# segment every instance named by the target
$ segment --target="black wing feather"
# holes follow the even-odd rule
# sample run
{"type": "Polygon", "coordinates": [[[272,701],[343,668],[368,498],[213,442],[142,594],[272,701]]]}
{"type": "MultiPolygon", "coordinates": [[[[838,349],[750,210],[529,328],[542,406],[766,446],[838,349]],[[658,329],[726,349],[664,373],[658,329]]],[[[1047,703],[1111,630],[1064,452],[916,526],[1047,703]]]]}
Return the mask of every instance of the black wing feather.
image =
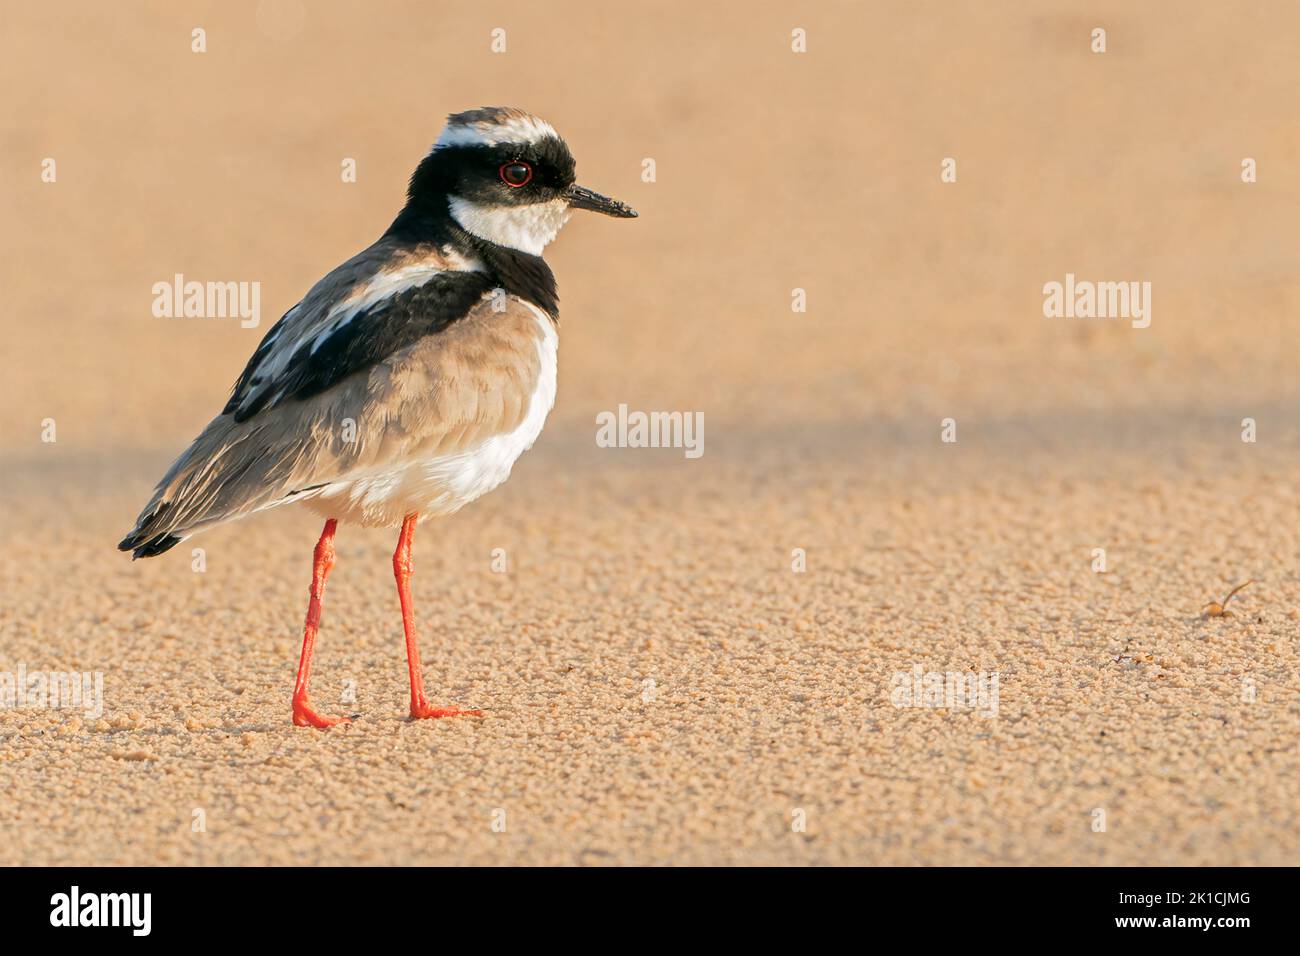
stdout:
{"type": "Polygon", "coordinates": [[[234,413],[235,422],[243,422],[263,409],[291,400],[302,400],[320,393],[352,375],[372,368],[390,356],[429,335],[437,334],[467,315],[493,286],[491,278],[481,272],[452,271],[436,275],[424,284],[405,290],[361,310],[324,338],[302,344],[279,373],[279,382],[249,397],[250,390],[258,381],[256,367],[270,350],[271,331],[248,365],[223,413],[234,413]]]}

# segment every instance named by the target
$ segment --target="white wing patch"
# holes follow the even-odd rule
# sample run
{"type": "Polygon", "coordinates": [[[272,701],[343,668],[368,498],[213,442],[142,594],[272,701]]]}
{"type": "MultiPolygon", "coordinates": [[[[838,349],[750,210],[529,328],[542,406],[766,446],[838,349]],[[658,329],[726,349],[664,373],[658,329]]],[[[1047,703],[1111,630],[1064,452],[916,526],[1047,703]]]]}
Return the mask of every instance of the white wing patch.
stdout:
{"type": "Polygon", "coordinates": [[[273,391],[269,402],[278,401],[285,370],[302,347],[307,346],[312,355],[333,335],[369,308],[406,290],[424,285],[438,275],[449,272],[481,272],[484,266],[480,261],[459,255],[449,248],[443,248],[440,260],[412,264],[375,273],[346,298],[336,302],[319,320],[296,323],[302,307],[301,301],[286,313],[281,325],[271,331],[265,344],[271,348],[259,364],[239,407],[248,407],[269,390],[273,391]]]}
{"type": "Polygon", "coordinates": [[[482,271],[482,264],[475,261],[463,260],[443,265],[415,264],[376,274],[354,296],[339,303],[327,313],[324,324],[310,340],[310,349],[313,355],[329,337],[352,321],[355,317],[376,304],[410,289],[424,285],[438,275],[451,271],[482,271]]]}

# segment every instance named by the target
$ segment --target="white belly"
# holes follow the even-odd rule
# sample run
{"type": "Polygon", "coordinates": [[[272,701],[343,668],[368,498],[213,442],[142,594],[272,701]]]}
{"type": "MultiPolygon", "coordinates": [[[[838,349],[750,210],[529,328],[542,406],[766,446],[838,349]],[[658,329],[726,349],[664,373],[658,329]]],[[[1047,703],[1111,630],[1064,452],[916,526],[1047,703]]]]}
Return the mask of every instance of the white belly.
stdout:
{"type": "Polygon", "coordinates": [[[336,518],[345,523],[388,527],[399,526],[407,514],[418,513],[423,517],[448,515],[503,483],[509,476],[516,460],[538,437],[556,398],[558,335],[551,320],[535,309],[544,333],[539,343],[540,366],[537,382],[524,419],[515,430],[491,437],[473,448],[455,454],[409,461],[383,472],[329,485],[307,500],[308,505],[323,516],[336,518]]]}

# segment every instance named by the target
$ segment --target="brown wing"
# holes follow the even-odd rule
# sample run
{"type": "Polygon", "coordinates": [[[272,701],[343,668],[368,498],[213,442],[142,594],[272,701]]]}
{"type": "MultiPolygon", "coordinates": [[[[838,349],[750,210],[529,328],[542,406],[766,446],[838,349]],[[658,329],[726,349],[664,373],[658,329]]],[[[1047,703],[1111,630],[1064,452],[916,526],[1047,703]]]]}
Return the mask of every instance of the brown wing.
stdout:
{"type": "Polygon", "coordinates": [[[188,536],[207,527],[294,500],[325,485],[385,471],[403,462],[469,450],[492,436],[514,430],[524,419],[541,370],[539,345],[547,318],[523,301],[488,292],[460,319],[418,339],[312,393],[301,392],[270,402],[242,421],[229,411],[215,418],[171,467],[120,548],[141,557],[161,553],[188,536]]]}

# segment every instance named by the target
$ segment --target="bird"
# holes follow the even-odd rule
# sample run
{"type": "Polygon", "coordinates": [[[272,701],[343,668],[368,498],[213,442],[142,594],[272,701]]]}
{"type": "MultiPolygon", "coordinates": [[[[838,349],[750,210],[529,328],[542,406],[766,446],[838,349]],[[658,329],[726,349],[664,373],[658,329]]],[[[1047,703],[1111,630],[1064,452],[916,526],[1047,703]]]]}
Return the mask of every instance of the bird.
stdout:
{"type": "Polygon", "coordinates": [[[310,700],[310,677],[326,581],[336,559],[334,539],[339,524],[400,529],[393,560],[409,669],[411,720],[483,713],[430,705],[423,684],[410,585],[413,535],[419,520],[450,515],[507,480],[516,459],[536,441],[556,398],[559,313],[555,277],[541,254],[576,209],[635,219],[632,207],[575,183],[575,162],[569,147],[549,123],[518,107],[485,107],[452,114],[409,180],[405,203],[381,238],[325,275],[265,335],[237,379],[222,410],[168,469],[119,548],[137,558],[154,557],[208,528],[286,504],[302,503],[326,520],[315,549],[302,646],[292,701],[293,725],[323,729],[352,719],[320,715],[310,700]]]}

